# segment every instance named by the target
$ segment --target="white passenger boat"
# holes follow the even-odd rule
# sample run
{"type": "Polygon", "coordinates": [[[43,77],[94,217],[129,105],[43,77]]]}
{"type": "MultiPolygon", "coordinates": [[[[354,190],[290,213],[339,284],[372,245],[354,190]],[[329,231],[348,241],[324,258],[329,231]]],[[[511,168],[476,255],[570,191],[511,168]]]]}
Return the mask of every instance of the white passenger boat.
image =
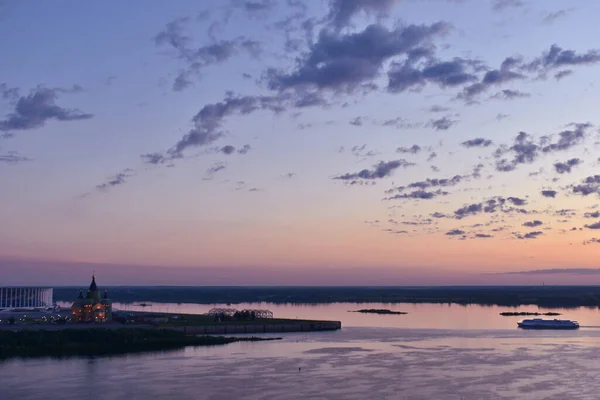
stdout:
{"type": "Polygon", "coordinates": [[[525,329],[578,329],[579,325],[577,321],[566,320],[552,319],[547,319],[535,318],[533,319],[525,319],[518,322],[518,327],[525,329]]]}

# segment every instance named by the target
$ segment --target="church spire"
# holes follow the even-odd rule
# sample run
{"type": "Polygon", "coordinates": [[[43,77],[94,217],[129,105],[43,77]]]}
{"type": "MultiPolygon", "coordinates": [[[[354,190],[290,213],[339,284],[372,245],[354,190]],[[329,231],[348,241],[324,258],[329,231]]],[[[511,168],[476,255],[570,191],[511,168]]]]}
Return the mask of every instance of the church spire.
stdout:
{"type": "Polygon", "coordinates": [[[89,291],[97,291],[98,289],[95,280],[95,273],[92,277],[92,281],[89,287],[89,291]]]}

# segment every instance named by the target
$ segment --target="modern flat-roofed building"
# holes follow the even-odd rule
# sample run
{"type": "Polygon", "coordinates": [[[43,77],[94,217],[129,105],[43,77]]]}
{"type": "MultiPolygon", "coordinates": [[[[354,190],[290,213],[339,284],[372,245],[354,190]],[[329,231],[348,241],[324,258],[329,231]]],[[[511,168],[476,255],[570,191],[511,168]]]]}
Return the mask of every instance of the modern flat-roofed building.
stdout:
{"type": "Polygon", "coordinates": [[[53,307],[53,288],[35,287],[0,287],[0,309],[18,309],[22,308],[31,309],[53,307]]]}

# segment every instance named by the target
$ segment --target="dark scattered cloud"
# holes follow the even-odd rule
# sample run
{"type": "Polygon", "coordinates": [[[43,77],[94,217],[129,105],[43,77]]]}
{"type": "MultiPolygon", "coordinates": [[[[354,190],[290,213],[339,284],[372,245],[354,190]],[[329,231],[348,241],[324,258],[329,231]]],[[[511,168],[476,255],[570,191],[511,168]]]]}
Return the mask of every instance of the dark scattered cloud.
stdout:
{"type": "Polygon", "coordinates": [[[154,153],[146,154],[141,156],[144,161],[151,164],[160,164],[180,158],[183,158],[185,150],[189,148],[206,146],[211,144],[224,136],[225,132],[221,129],[224,119],[234,114],[247,115],[260,110],[267,110],[276,113],[282,112],[285,108],[285,99],[277,96],[238,96],[228,93],[227,97],[223,101],[206,105],[192,118],[193,128],[185,135],[170,149],[165,153],[154,153]]]}
{"type": "Polygon", "coordinates": [[[511,100],[519,98],[526,98],[532,96],[528,93],[522,92],[518,90],[514,90],[506,89],[498,92],[492,96],[491,97],[495,99],[506,100],[511,100]]]}
{"type": "Polygon", "coordinates": [[[484,166],[483,164],[479,163],[473,167],[473,172],[472,170],[471,176],[474,178],[480,178],[481,176],[481,172],[484,166]]]}
{"type": "Polygon", "coordinates": [[[482,138],[476,138],[461,142],[462,146],[470,148],[473,147],[488,147],[494,143],[491,140],[482,138]]]}
{"type": "Polygon", "coordinates": [[[524,6],[524,2],[521,0],[493,0],[492,2],[492,6],[493,10],[501,12],[506,10],[510,8],[519,8],[524,6]]]}
{"type": "Polygon", "coordinates": [[[559,19],[562,19],[568,16],[573,10],[572,8],[570,9],[564,9],[552,12],[547,13],[543,18],[542,21],[543,23],[550,24],[554,22],[559,19]]]}
{"type": "Polygon", "coordinates": [[[242,147],[243,148],[236,149],[236,147],[231,145],[228,145],[218,148],[218,152],[228,155],[231,155],[237,152],[239,154],[246,154],[251,150],[251,146],[247,144],[242,147]]]}
{"type": "Polygon", "coordinates": [[[515,71],[521,64],[522,62],[520,58],[508,57],[502,63],[499,69],[488,70],[483,76],[480,81],[466,87],[463,90],[457,97],[469,103],[473,102],[475,97],[485,92],[491,88],[510,82],[517,80],[521,80],[527,77],[520,72],[515,71]]]}
{"type": "Polygon", "coordinates": [[[493,235],[489,234],[486,234],[478,233],[474,235],[474,238],[493,238],[493,235]]]}
{"type": "Polygon", "coordinates": [[[599,229],[600,229],[600,221],[597,222],[592,224],[586,224],[585,227],[586,228],[594,230],[599,229]]]}
{"type": "Polygon", "coordinates": [[[401,167],[405,168],[416,164],[407,161],[403,159],[398,160],[395,160],[386,162],[382,161],[374,165],[372,169],[364,169],[356,173],[348,173],[334,177],[333,179],[349,181],[361,179],[371,180],[384,178],[390,176],[397,168],[401,167]]]}
{"type": "Polygon", "coordinates": [[[216,173],[225,169],[226,167],[226,163],[222,162],[215,162],[212,166],[207,169],[206,174],[206,178],[211,180],[215,173],[216,173]]]}
{"type": "Polygon", "coordinates": [[[235,147],[231,145],[227,145],[220,148],[219,151],[227,155],[233,154],[235,151],[235,147]]]}
{"type": "Polygon", "coordinates": [[[455,58],[450,61],[431,61],[427,63],[422,67],[415,66],[414,60],[410,58],[402,63],[396,62],[393,63],[388,72],[388,91],[394,93],[403,92],[407,90],[419,90],[428,84],[434,84],[442,88],[448,88],[461,86],[479,79],[476,73],[481,64],[478,61],[460,58],[455,58]]]}
{"type": "Polygon", "coordinates": [[[450,108],[436,105],[433,106],[429,108],[429,112],[436,113],[442,112],[446,112],[450,111],[450,108]]]}
{"type": "Polygon", "coordinates": [[[519,198],[515,197],[508,197],[507,200],[513,204],[517,206],[521,206],[527,204],[527,201],[524,199],[519,198]]]}
{"type": "Polygon", "coordinates": [[[397,153],[402,153],[415,154],[419,153],[422,149],[420,146],[415,144],[415,145],[412,146],[407,148],[408,147],[398,147],[396,150],[397,153]]]}
{"type": "Polygon", "coordinates": [[[546,269],[525,271],[509,272],[504,272],[499,274],[506,275],[543,275],[566,274],[586,275],[593,274],[600,274],[600,268],[561,268],[559,269],[546,269]]]}
{"type": "Polygon", "coordinates": [[[53,89],[38,87],[28,95],[18,98],[13,111],[7,115],[5,119],[0,120],[0,131],[7,132],[20,131],[34,129],[42,127],[49,121],[53,120],[60,121],[72,121],[89,119],[93,117],[93,114],[83,112],[77,109],[70,109],[64,108],[56,104],[58,97],[58,93],[65,92],[64,89],[57,88],[53,89]]]}
{"type": "Polygon", "coordinates": [[[356,157],[361,158],[375,157],[378,153],[372,150],[368,149],[366,144],[359,146],[358,145],[354,146],[350,149],[351,153],[356,157]]]}
{"type": "Polygon", "coordinates": [[[422,191],[432,188],[437,187],[447,187],[454,186],[460,183],[465,177],[460,175],[456,175],[451,178],[444,178],[440,179],[436,178],[427,178],[426,180],[413,182],[405,186],[401,186],[390,189],[386,191],[386,194],[392,194],[396,192],[400,192],[401,193],[407,190],[414,189],[418,189],[422,191]]]}
{"type": "Polygon", "coordinates": [[[240,1],[238,0],[233,2],[233,5],[238,7],[251,14],[254,13],[258,13],[263,12],[270,11],[275,8],[276,4],[275,0],[246,0],[240,1]]]}
{"type": "Polygon", "coordinates": [[[4,154],[0,153],[0,163],[11,164],[17,164],[22,162],[31,161],[33,161],[31,159],[25,156],[23,156],[14,151],[8,151],[8,152],[4,154]]]}
{"type": "Polygon", "coordinates": [[[446,235],[451,236],[464,235],[465,233],[465,231],[458,229],[453,229],[445,233],[446,235]]]}
{"type": "Polygon", "coordinates": [[[525,132],[520,132],[514,140],[513,146],[507,149],[498,149],[495,153],[497,157],[501,155],[505,152],[510,152],[514,154],[513,161],[509,162],[505,159],[499,160],[496,164],[496,170],[501,171],[511,171],[515,169],[518,164],[531,163],[536,159],[540,147],[532,140],[530,135],[525,132]]]}
{"type": "Polygon", "coordinates": [[[587,131],[592,125],[588,123],[573,123],[569,125],[574,127],[574,129],[561,131],[559,134],[559,140],[553,143],[546,144],[540,149],[545,153],[549,152],[556,151],[568,150],[574,146],[582,142],[586,135],[587,131]]]}
{"type": "Polygon", "coordinates": [[[558,162],[553,165],[557,173],[562,174],[571,172],[572,167],[579,165],[579,164],[583,161],[578,158],[573,158],[565,162],[558,162]]]}
{"type": "Polygon", "coordinates": [[[440,130],[447,130],[451,127],[457,123],[457,121],[453,120],[452,121],[449,117],[445,116],[445,117],[438,119],[434,119],[430,120],[429,125],[430,126],[439,131],[440,130]]]}
{"type": "Polygon", "coordinates": [[[358,126],[362,126],[363,124],[363,118],[359,116],[355,118],[349,122],[351,125],[358,126]]]}
{"type": "Polygon", "coordinates": [[[539,236],[543,235],[543,232],[541,231],[532,231],[534,232],[529,232],[523,235],[522,235],[518,233],[514,233],[514,236],[518,239],[535,239],[539,236]]]}
{"type": "Polygon", "coordinates": [[[600,211],[595,211],[593,212],[588,212],[584,213],[584,217],[587,218],[600,218],[600,211]]]}
{"type": "Polygon", "coordinates": [[[390,127],[392,126],[398,129],[411,129],[418,128],[422,127],[423,124],[419,122],[411,122],[401,117],[396,117],[398,118],[386,120],[381,123],[382,126],[390,127]]]}
{"type": "Polygon", "coordinates": [[[557,191],[553,190],[542,190],[541,192],[542,196],[551,198],[555,198],[557,194],[557,191]]]}
{"type": "Polygon", "coordinates": [[[4,100],[15,101],[20,97],[19,92],[19,88],[15,87],[10,87],[5,83],[1,83],[0,86],[0,97],[4,100]]]}
{"type": "Polygon", "coordinates": [[[509,117],[509,115],[507,114],[499,113],[498,115],[497,113],[496,120],[500,121],[509,117]]]}
{"type": "Polygon", "coordinates": [[[261,50],[260,43],[243,37],[239,37],[231,40],[214,40],[210,43],[196,48],[192,47],[192,38],[184,34],[185,26],[190,22],[190,18],[179,18],[168,23],[163,30],[154,37],[155,46],[161,47],[166,46],[174,51],[175,57],[184,63],[185,67],[179,71],[173,85],[173,90],[180,91],[188,87],[192,84],[191,78],[195,76],[197,77],[204,68],[210,65],[221,63],[243,52],[245,52],[253,56],[258,56],[261,50]]]}
{"type": "Polygon", "coordinates": [[[573,74],[573,71],[571,70],[560,70],[562,71],[558,71],[554,76],[556,80],[561,80],[561,79],[571,75],[573,74]]]}
{"type": "Polygon", "coordinates": [[[593,238],[588,240],[587,240],[582,243],[585,245],[594,243],[596,244],[600,244],[600,239],[598,238],[593,238]]]}
{"type": "Polygon", "coordinates": [[[567,68],[571,66],[584,65],[591,65],[600,62],[600,51],[595,49],[589,50],[584,53],[578,53],[573,50],[566,50],[554,43],[546,52],[523,67],[530,72],[536,72],[542,75],[549,71],[554,69],[567,68]]]}
{"type": "Polygon", "coordinates": [[[450,26],[442,21],[431,25],[408,25],[391,30],[379,24],[368,25],[362,32],[343,34],[325,29],[321,31],[316,42],[298,62],[295,70],[289,73],[272,69],[268,70],[265,77],[270,89],[282,91],[288,89],[302,90],[311,89],[327,89],[335,91],[352,92],[373,81],[379,74],[385,61],[397,56],[404,55],[412,59],[419,59],[430,54],[427,50],[434,39],[446,35],[450,26]]]}
{"type": "Polygon", "coordinates": [[[241,154],[246,154],[253,148],[248,144],[244,144],[239,150],[238,148],[238,153],[241,154]]]}
{"type": "Polygon", "coordinates": [[[439,189],[435,191],[418,190],[407,193],[397,194],[393,196],[385,198],[387,200],[410,199],[417,199],[426,200],[433,199],[439,196],[449,195],[449,193],[445,191],[439,189]]]}
{"type": "Polygon", "coordinates": [[[574,194],[579,194],[583,196],[587,196],[591,194],[600,194],[600,175],[589,176],[584,179],[582,183],[572,186],[572,190],[574,194]]]}
{"type": "Polygon", "coordinates": [[[538,220],[534,220],[532,221],[528,221],[522,224],[522,226],[529,227],[536,227],[544,224],[543,223],[543,222],[538,220]]]}
{"type": "Polygon", "coordinates": [[[100,191],[105,191],[116,186],[122,185],[126,183],[126,178],[133,176],[134,170],[129,167],[121,172],[111,177],[105,182],[95,186],[100,191]]]}
{"type": "Polygon", "coordinates": [[[498,160],[496,163],[496,170],[503,172],[511,171],[521,164],[533,163],[541,153],[547,153],[567,150],[582,142],[586,136],[587,131],[592,125],[585,123],[583,124],[569,124],[574,128],[562,131],[558,135],[558,140],[552,142],[550,137],[546,136],[537,141],[532,136],[525,132],[521,132],[515,137],[513,145],[509,147],[503,146],[497,149],[494,155],[498,160]],[[513,154],[513,159],[500,158],[507,154],[513,154]]]}
{"type": "Polygon", "coordinates": [[[330,9],[328,19],[335,28],[339,30],[347,26],[355,15],[363,12],[367,14],[373,14],[379,16],[383,16],[387,14],[399,0],[330,0],[330,9]]]}
{"type": "Polygon", "coordinates": [[[455,211],[454,214],[456,218],[463,218],[470,215],[475,215],[480,213],[483,211],[484,207],[482,203],[475,203],[460,208],[455,211]]]}
{"type": "Polygon", "coordinates": [[[505,198],[500,196],[496,196],[482,202],[469,204],[462,207],[454,211],[453,218],[460,219],[470,216],[477,215],[483,213],[494,213],[498,212],[527,214],[529,213],[526,209],[512,207],[511,205],[520,207],[528,203],[526,200],[516,197],[511,197],[505,198]]]}

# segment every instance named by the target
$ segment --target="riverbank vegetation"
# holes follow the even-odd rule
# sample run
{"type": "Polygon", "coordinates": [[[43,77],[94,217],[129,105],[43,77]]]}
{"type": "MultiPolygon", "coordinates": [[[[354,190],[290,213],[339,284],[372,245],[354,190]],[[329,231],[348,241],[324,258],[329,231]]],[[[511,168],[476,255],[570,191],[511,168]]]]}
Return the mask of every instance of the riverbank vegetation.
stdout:
{"type": "Polygon", "coordinates": [[[8,330],[0,330],[0,359],[14,357],[31,357],[52,356],[56,357],[75,356],[90,356],[120,354],[151,351],[158,351],[178,349],[187,346],[210,346],[221,345],[241,341],[251,341],[276,340],[272,338],[242,337],[208,336],[188,336],[181,332],[163,329],[153,329],[133,328],[111,329],[94,327],[89,329],[31,330],[14,331],[8,330]]]}
{"type": "MultiPolygon", "coordinates": [[[[438,303],[447,304],[451,303],[463,305],[473,304],[507,306],[532,305],[549,308],[590,306],[588,307],[600,307],[600,286],[495,286],[493,287],[119,287],[109,288],[110,297],[115,302],[132,303],[141,301],[167,303],[226,304],[250,303],[307,304],[345,302],[358,303],[438,303]]],[[[71,301],[78,295],[78,288],[54,288],[54,300],[71,301]]]]}

